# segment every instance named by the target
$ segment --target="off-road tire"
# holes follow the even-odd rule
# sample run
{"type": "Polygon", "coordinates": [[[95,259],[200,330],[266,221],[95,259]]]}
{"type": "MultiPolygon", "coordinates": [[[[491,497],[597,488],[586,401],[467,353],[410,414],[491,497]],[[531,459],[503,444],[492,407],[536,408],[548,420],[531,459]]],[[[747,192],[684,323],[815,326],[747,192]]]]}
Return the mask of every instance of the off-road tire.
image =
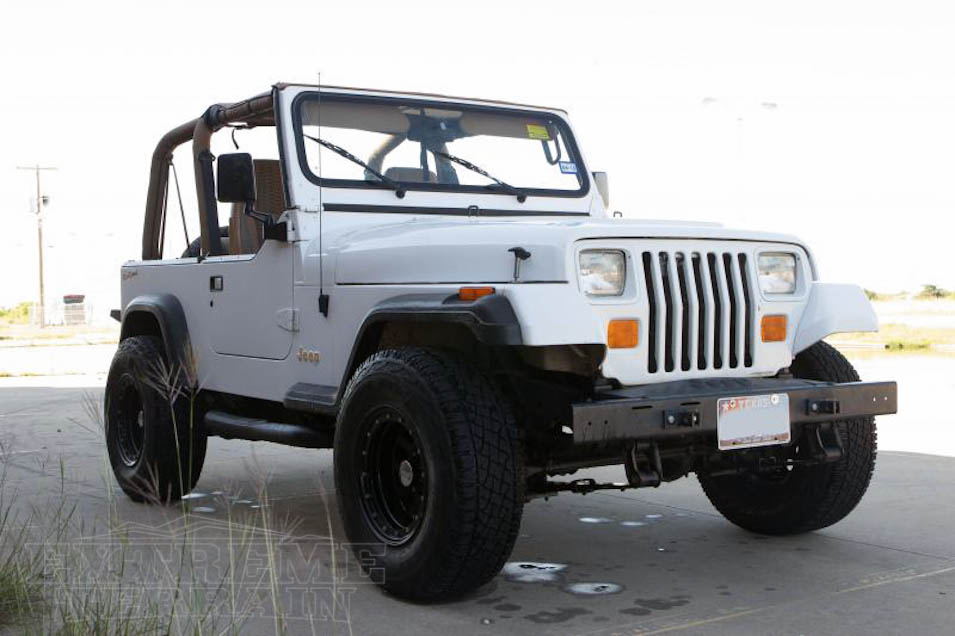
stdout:
{"type": "MultiPolygon", "coordinates": [[[[781,480],[753,474],[714,476],[700,475],[699,480],[708,499],[725,518],[744,529],[770,535],[797,534],[824,528],[841,520],[855,508],[868,488],[876,461],[876,425],[873,417],[862,417],[833,423],[844,445],[844,455],[838,462],[794,468],[781,480]]],[[[833,347],[821,341],[796,356],[791,369],[794,376],[806,379],[840,382],[859,381],[859,376],[849,361],[833,347]]]]}
{"type": "Polygon", "coordinates": [[[122,340],[111,363],[106,386],[104,406],[105,437],[110,463],[121,488],[133,501],[165,503],[177,501],[192,489],[200,475],[206,452],[206,436],[190,413],[190,400],[188,394],[182,394],[170,404],[168,396],[156,390],[160,365],[164,358],[161,341],[153,336],[136,336],[122,340]],[[138,429],[139,444],[129,441],[134,435],[128,431],[138,429]],[[139,422],[138,428],[132,424],[133,418],[139,422]]]}
{"type": "Polygon", "coordinates": [[[376,352],[359,367],[346,389],[336,429],[334,448],[335,485],[345,532],[366,572],[389,592],[408,600],[433,602],[458,598],[492,579],[504,565],[518,535],[524,501],[524,480],[521,438],[507,400],[493,383],[477,369],[454,354],[423,348],[406,348],[376,352]],[[368,445],[382,412],[401,421],[419,446],[423,476],[414,476],[423,484],[422,514],[416,529],[406,539],[390,542],[382,535],[361,497],[371,474],[367,458],[368,445]]]}

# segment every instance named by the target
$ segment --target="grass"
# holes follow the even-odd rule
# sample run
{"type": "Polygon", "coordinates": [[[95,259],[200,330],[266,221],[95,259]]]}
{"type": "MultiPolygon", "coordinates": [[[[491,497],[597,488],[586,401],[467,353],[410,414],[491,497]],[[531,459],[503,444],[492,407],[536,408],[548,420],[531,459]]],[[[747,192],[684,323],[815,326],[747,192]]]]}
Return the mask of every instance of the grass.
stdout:
{"type": "MultiPolygon", "coordinates": [[[[226,541],[216,543],[217,563],[224,564],[225,570],[208,570],[210,539],[196,523],[191,501],[182,500],[169,507],[155,506],[156,513],[180,524],[157,556],[156,549],[130,533],[114,495],[115,483],[105,456],[103,474],[107,513],[97,514],[92,526],[75,515],[76,493],[69,492],[64,461],[59,461],[60,487],[42,501],[19,502],[15,489],[8,484],[6,456],[12,451],[0,445],[0,630],[66,636],[81,635],[239,634],[250,618],[269,614],[275,634],[286,634],[290,627],[280,584],[281,555],[276,536],[288,536],[297,525],[289,520],[275,519],[268,505],[267,473],[255,465],[248,471],[261,507],[254,510],[233,507],[232,500],[224,499],[226,541]],[[255,573],[250,581],[247,568],[255,573]],[[86,543],[91,536],[99,542],[86,543]]],[[[196,399],[195,373],[178,373],[158,365],[148,380],[168,399],[196,399]]],[[[351,632],[349,604],[338,597],[334,534],[324,484],[318,484],[332,546],[331,591],[331,617],[351,632]]],[[[84,406],[92,426],[74,422],[90,434],[103,435],[103,402],[88,397],[84,406]]],[[[310,612],[305,618],[315,634],[315,617],[310,612]]],[[[193,426],[192,420],[175,425],[193,426]]]]}
{"type": "MultiPolygon", "coordinates": [[[[42,584],[36,560],[29,557],[22,548],[28,525],[20,522],[10,502],[6,482],[7,466],[5,462],[0,472],[0,536],[4,539],[0,547],[0,627],[12,625],[22,625],[35,615],[38,608],[43,605],[42,584]]],[[[5,450],[0,447],[0,455],[5,454],[5,450]]]]}
{"type": "Polygon", "coordinates": [[[855,333],[837,334],[827,339],[837,344],[862,345],[871,345],[880,346],[889,351],[922,351],[930,349],[934,345],[955,345],[955,327],[945,328],[916,327],[900,324],[885,324],[880,327],[880,331],[875,333],[855,333]]]}

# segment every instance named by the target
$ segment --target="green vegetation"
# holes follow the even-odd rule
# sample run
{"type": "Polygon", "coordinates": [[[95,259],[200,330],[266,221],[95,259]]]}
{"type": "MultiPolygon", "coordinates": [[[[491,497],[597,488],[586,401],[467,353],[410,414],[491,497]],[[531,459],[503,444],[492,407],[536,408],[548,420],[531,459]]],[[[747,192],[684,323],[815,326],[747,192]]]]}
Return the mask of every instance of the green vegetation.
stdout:
{"type": "Polygon", "coordinates": [[[923,284],[922,289],[917,295],[916,297],[920,299],[936,299],[955,298],[955,292],[947,290],[932,284],[923,284]]]}
{"type": "Polygon", "coordinates": [[[889,351],[901,351],[922,350],[926,350],[931,347],[931,343],[924,341],[908,341],[892,340],[885,343],[885,349],[889,351]]]}
{"type": "Polygon", "coordinates": [[[12,324],[28,324],[30,313],[31,302],[24,301],[10,308],[0,308],[0,321],[12,324]]]}
{"type": "Polygon", "coordinates": [[[900,300],[905,300],[911,297],[920,300],[934,300],[955,299],[955,291],[946,289],[933,284],[923,284],[921,290],[914,294],[904,291],[893,293],[880,292],[869,289],[863,290],[868,299],[874,302],[900,300]]]}
{"type": "MultiPolygon", "coordinates": [[[[30,558],[23,547],[26,541],[27,524],[21,523],[13,510],[10,498],[10,489],[6,487],[8,465],[4,461],[0,466],[0,528],[0,536],[3,540],[0,544],[0,628],[15,625],[21,625],[36,613],[38,606],[42,605],[42,586],[40,562],[35,558],[30,558]]],[[[0,442],[0,456],[6,455],[7,449],[0,442]]]]}
{"type": "Polygon", "coordinates": [[[880,331],[875,333],[854,333],[836,334],[829,338],[834,345],[881,345],[885,350],[894,351],[923,351],[929,349],[934,345],[948,345],[955,344],[955,328],[940,328],[918,327],[900,324],[885,324],[880,326],[880,331]]]}

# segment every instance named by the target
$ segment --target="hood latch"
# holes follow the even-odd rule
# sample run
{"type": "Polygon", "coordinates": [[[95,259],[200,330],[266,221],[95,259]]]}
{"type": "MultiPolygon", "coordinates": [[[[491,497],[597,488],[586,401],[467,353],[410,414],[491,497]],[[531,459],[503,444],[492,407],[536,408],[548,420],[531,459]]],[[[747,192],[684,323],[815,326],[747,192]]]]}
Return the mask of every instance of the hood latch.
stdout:
{"type": "Polygon", "coordinates": [[[522,247],[518,246],[509,249],[508,252],[513,253],[515,258],[513,278],[514,282],[519,282],[520,278],[520,270],[521,262],[531,258],[532,253],[522,247]]]}

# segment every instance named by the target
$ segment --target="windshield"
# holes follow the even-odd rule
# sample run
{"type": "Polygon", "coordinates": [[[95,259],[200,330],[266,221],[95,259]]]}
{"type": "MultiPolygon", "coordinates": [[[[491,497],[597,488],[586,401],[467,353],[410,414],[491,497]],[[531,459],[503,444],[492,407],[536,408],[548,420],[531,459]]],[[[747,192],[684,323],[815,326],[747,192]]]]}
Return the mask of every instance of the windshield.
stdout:
{"type": "Polygon", "coordinates": [[[581,196],[586,193],[587,181],[566,122],[552,114],[492,107],[462,105],[401,98],[379,98],[311,93],[298,100],[295,112],[299,149],[308,177],[326,187],[397,187],[410,190],[469,191],[516,196],[522,202],[526,196],[581,196]]]}

